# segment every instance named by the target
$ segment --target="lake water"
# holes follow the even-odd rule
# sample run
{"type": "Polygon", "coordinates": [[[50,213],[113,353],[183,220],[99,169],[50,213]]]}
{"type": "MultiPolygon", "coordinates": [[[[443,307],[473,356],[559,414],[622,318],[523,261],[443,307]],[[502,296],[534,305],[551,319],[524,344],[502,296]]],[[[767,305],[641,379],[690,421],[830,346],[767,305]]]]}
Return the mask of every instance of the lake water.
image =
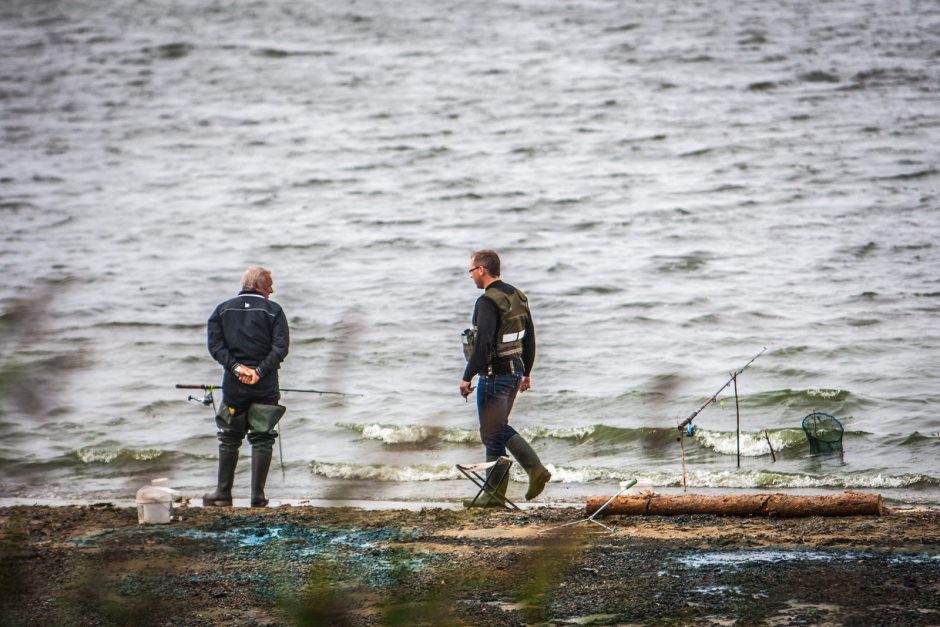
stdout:
{"type": "MultiPolygon", "coordinates": [[[[235,294],[244,267],[259,263],[274,270],[275,295],[289,316],[293,342],[280,376],[283,386],[363,394],[358,398],[286,393],[282,451],[266,490],[273,499],[457,500],[470,492],[452,466],[482,459],[475,410],[456,390],[464,364],[459,339],[478,293],[466,273],[469,252],[487,246],[501,252],[504,279],[529,293],[540,347],[531,391],[519,397],[510,423],[527,435],[555,475],[542,500],[576,502],[634,476],[668,492],[681,490],[681,453],[675,427],[764,346],[767,350],[738,378],[743,454],[738,468],[732,389],[695,419],[699,432],[685,441],[689,487],[694,490],[879,491],[894,502],[940,504],[940,239],[940,4],[923,1],[762,2],[757,0],[510,2],[462,3],[437,0],[307,3],[267,0],[214,2],[9,0],[0,7],[0,259],[3,362],[0,377],[0,497],[25,499],[126,499],[151,478],[164,476],[187,495],[199,495],[215,483],[216,444],[211,413],[173,385],[218,383],[220,372],[205,349],[205,321],[217,303],[235,294]],[[845,424],[844,454],[812,456],[799,424],[812,411],[831,413],[845,424]]],[[[236,496],[248,495],[247,445],[236,481],[236,496]]],[[[525,491],[521,472],[510,495],[525,491]]]]}

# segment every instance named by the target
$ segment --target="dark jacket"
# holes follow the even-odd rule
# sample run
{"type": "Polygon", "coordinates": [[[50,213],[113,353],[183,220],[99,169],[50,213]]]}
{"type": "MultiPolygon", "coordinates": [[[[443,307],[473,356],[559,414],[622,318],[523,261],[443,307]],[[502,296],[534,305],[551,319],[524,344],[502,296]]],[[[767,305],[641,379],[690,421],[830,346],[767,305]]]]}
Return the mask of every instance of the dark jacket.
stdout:
{"type": "Polygon", "coordinates": [[[285,314],[278,304],[265,298],[262,294],[244,289],[236,297],[222,303],[215,309],[208,321],[208,349],[213,358],[224,367],[226,375],[223,384],[223,392],[233,382],[241,385],[233,374],[234,367],[239,364],[254,368],[262,380],[254,386],[243,386],[276,391],[278,384],[277,370],[289,351],[289,330],[285,314]]]}
{"type": "MultiPolygon", "coordinates": [[[[484,294],[477,299],[471,321],[477,327],[477,338],[463,375],[463,380],[470,381],[476,374],[487,374],[488,367],[493,364],[494,374],[503,374],[509,371],[508,365],[492,358],[496,353],[497,338],[500,326],[500,313],[497,305],[484,294]]],[[[525,320],[525,333],[522,339],[523,348],[521,360],[522,370],[525,376],[530,376],[534,363],[536,352],[536,340],[533,321],[530,313],[525,320]]],[[[498,279],[489,285],[487,289],[498,289],[507,294],[515,293],[516,288],[498,279]]]]}

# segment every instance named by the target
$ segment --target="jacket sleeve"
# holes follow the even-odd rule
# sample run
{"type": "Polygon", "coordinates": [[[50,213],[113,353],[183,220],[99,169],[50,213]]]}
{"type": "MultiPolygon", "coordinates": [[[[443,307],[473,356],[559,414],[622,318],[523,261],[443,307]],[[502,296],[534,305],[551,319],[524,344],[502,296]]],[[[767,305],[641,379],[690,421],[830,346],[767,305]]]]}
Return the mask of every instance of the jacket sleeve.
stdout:
{"type": "Polygon", "coordinates": [[[207,331],[207,341],[209,353],[228,373],[237,364],[237,360],[231,354],[225,341],[222,325],[221,310],[221,306],[216,308],[208,320],[207,331]]]}
{"type": "Polygon", "coordinates": [[[282,310],[279,310],[275,317],[272,329],[272,336],[271,349],[261,362],[255,369],[259,376],[263,378],[272,372],[276,371],[287,355],[289,350],[289,329],[286,317],[282,310]]]}
{"type": "Polygon", "coordinates": [[[476,318],[477,332],[476,344],[465,369],[463,377],[463,381],[471,381],[473,377],[486,369],[496,349],[496,337],[499,326],[499,311],[497,305],[488,298],[481,296],[477,301],[475,314],[476,318]]]}
{"type": "Polygon", "coordinates": [[[525,333],[522,340],[522,358],[524,366],[524,375],[528,377],[533,369],[536,355],[536,337],[534,325],[530,312],[526,319],[525,333]]]}

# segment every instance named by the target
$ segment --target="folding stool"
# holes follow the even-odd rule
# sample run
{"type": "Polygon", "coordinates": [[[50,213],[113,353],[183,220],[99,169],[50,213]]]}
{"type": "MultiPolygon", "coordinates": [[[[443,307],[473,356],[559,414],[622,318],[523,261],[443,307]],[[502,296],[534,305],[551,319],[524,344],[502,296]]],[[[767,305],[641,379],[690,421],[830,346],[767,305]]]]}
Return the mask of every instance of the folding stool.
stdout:
{"type": "Polygon", "coordinates": [[[501,456],[496,461],[467,465],[456,464],[455,466],[463,475],[477,486],[479,490],[468,507],[473,507],[481,495],[485,492],[490,498],[494,499],[507,509],[513,508],[521,511],[519,507],[503,495],[498,494],[495,489],[509,474],[513,460],[505,456],[501,456]],[[488,484],[486,477],[480,474],[493,469],[491,474],[492,482],[488,484]],[[494,466],[505,463],[503,472],[497,471],[494,466]]]}

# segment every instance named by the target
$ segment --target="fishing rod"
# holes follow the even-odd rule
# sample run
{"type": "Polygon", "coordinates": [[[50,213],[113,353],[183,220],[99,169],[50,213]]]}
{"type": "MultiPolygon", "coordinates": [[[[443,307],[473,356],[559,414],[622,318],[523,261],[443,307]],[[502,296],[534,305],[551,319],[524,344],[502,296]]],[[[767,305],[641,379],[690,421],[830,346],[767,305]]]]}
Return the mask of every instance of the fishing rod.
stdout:
{"type": "Polygon", "coordinates": [[[216,407],[214,402],[213,391],[221,386],[189,384],[176,384],[176,389],[199,389],[204,391],[205,393],[201,398],[190,395],[188,396],[187,401],[196,401],[207,407],[211,405],[214,413],[217,413],[216,407]]]}
{"type": "Polygon", "coordinates": [[[738,376],[745,370],[759,357],[767,350],[765,346],[758,354],[751,358],[743,367],[732,373],[731,377],[710,397],[697,409],[691,413],[688,417],[677,426],[678,430],[681,431],[695,419],[695,417],[709,405],[717,400],[718,395],[726,388],[734,382],[738,376]]]}
{"type": "Polygon", "coordinates": [[[687,434],[683,429],[688,425],[688,435],[694,435],[695,425],[691,424],[698,414],[715,401],[721,392],[730,385],[734,384],[734,389],[737,419],[737,464],[740,469],[740,413],[738,401],[737,377],[745,370],[759,357],[767,350],[764,346],[761,351],[749,360],[744,366],[732,373],[729,379],[710,397],[704,403],[677,426],[679,433],[678,439],[681,449],[682,471],[682,479],[683,489],[687,490],[686,473],[686,462],[684,438],[687,434]]]}
{"type": "MultiPolygon", "coordinates": [[[[322,395],[335,395],[355,397],[360,397],[364,396],[363,394],[349,393],[311,389],[279,388],[280,393],[281,392],[312,393],[322,395]]],[[[209,393],[205,396],[209,396],[213,390],[221,388],[221,385],[185,384],[176,384],[176,389],[196,389],[203,390],[209,393]]],[[[211,404],[204,398],[200,399],[190,396],[189,400],[196,400],[201,402],[206,405],[211,404]]]]}
{"type": "MultiPolygon", "coordinates": [[[[205,393],[201,398],[191,395],[188,396],[187,401],[196,401],[207,407],[211,405],[214,414],[218,414],[213,395],[214,390],[222,387],[218,385],[192,384],[175,384],[176,389],[192,389],[201,390],[205,393]]],[[[315,393],[321,395],[328,394],[346,396],[364,396],[361,394],[354,394],[330,391],[325,391],[310,389],[278,388],[282,392],[315,393]]],[[[283,457],[282,438],[278,437],[278,444],[279,457],[283,479],[286,474],[283,457]]]]}
{"type": "Polygon", "coordinates": [[[325,391],[313,389],[303,389],[283,388],[279,388],[279,391],[284,392],[311,393],[322,395],[334,395],[354,397],[363,397],[363,394],[338,392],[334,391],[325,391]]]}

